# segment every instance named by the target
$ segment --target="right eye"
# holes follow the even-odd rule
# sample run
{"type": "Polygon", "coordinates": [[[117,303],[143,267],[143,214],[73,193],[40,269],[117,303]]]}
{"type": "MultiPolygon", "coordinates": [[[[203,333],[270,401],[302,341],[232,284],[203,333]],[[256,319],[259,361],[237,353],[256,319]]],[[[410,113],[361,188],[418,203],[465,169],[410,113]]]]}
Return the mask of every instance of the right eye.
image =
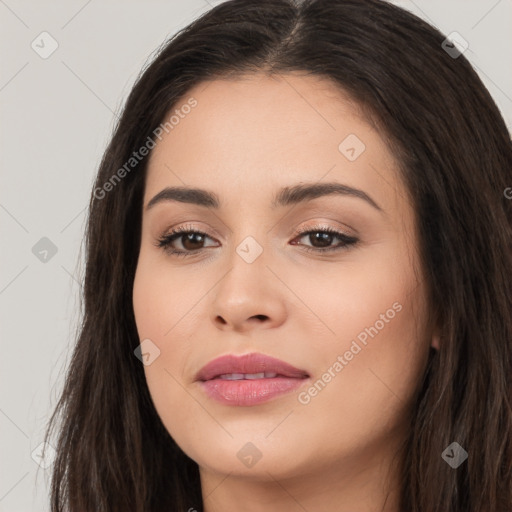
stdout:
{"type": "Polygon", "coordinates": [[[175,229],[159,238],[156,245],[161,248],[166,252],[172,255],[181,256],[188,256],[192,254],[196,254],[204,249],[206,247],[200,245],[204,244],[206,239],[210,238],[209,235],[201,231],[190,229],[185,227],[175,229]],[[176,248],[174,245],[178,240],[180,247],[176,248]]]}

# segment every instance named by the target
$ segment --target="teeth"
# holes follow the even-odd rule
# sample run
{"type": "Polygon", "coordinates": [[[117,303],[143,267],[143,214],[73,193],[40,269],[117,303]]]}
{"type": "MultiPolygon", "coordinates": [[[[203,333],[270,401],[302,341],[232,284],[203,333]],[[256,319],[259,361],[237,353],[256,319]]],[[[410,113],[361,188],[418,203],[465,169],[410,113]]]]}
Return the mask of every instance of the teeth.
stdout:
{"type": "Polygon", "coordinates": [[[245,373],[244,378],[247,379],[251,380],[252,379],[261,379],[265,378],[265,376],[264,372],[260,372],[262,373],[246,374],[245,373]]]}
{"type": "Polygon", "coordinates": [[[261,373],[245,374],[238,373],[226,374],[220,375],[220,379],[227,380],[241,380],[245,379],[250,380],[268,378],[274,378],[278,375],[276,373],[268,372],[259,372],[261,373]]]}
{"type": "Polygon", "coordinates": [[[234,373],[236,374],[225,374],[220,376],[221,379],[230,380],[240,380],[244,379],[244,374],[240,374],[234,373]]]}

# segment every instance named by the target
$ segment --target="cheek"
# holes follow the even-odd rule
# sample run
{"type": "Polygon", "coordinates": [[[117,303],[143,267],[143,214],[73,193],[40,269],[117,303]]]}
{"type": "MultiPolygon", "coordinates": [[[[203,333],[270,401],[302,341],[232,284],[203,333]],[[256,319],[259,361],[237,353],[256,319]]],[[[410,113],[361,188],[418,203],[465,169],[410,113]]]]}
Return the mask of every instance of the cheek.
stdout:
{"type": "MultiPolygon", "coordinates": [[[[398,415],[407,405],[421,377],[428,352],[428,343],[422,338],[424,297],[420,295],[421,290],[410,267],[405,265],[399,266],[398,259],[380,260],[381,264],[358,269],[354,267],[343,273],[334,268],[331,276],[323,276],[312,281],[302,280],[300,287],[300,296],[307,297],[307,304],[311,310],[318,313],[318,336],[310,336],[313,352],[309,349],[304,355],[314,358],[313,367],[318,369],[313,385],[302,398],[313,415],[315,410],[322,418],[328,410],[332,420],[333,428],[353,429],[354,435],[376,422],[391,423],[400,419],[398,415]]],[[[308,332],[308,319],[302,321],[302,332],[308,332]]]]}
{"type": "Polygon", "coordinates": [[[170,436],[180,440],[180,446],[190,454],[193,449],[193,443],[189,448],[187,441],[194,430],[194,421],[204,412],[185,389],[186,384],[184,376],[187,371],[187,363],[193,350],[190,339],[194,332],[186,328],[198,312],[194,306],[209,288],[202,290],[193,285],[178,272],[169,272],[169,267],[164,267],[142,250],[135,276],[133,292],[133,307],[138,334],[140,341],[148,339],[157,347],[159,354],[150,364],[143,366],[148,388],[155,407],[170,436]]]}
{"type": "Polygon", "coordinates": [[[166,332],[172,327],[172,319],[168,312],[173,309],[166,306],[165,296],[151,284],[151,278],[145,279],[142,270],[136,277],[133,296],[133,304],[138,334],[140,341],[150,339],[158,348],[158,356],[149,364],[143,366],[148,389],[154,406],[165,428],[174,439],[187,440],[190,433],[182,427],[194,424],[193,419],[198,416],[193,410],[193,403],[181,387],[180,362],[185,356],[178,356],[178,347],[175,343],[171,348],[169,341],[172,332],[165,336],[166,332]]]}
{"type": "Polygon", "coordinates": [[[293,290],[303,300],[304,305],[294,302],[305,314],[301,315],[294,314],[293,322],[301,322],[301,332],[310,332],[314,328],[319,335],[307,340],[320,353],[339,353],[350,349],[352,340],[357,340],[362,347],[374,340],[393,337],[394,332],[397,337],[397,342],[407,341],[398,335],[399,331],[414,323],[410,318],[412,312],[408,310],[415,287],[415,280],[413,276],[408,275],[408,269],[404,266],[399,270],[396,255],[381,254],[379,258],[373,257],[372,261],[364,262],[360,256],[313,271],[308,274],[303,272],[294,275],[290,273],[286,276],[287,283],[293,283],[293,290]],[[380,261],[376,266],[375,261],[380,261]]]}
{"type": "Polygon", "coordinates": [[[167,279],[162,279],[161,274],[154,266],[142,264],[138,267],[135,278],[133,293],[133,306],[138,335],[140,340],[151,340],[151,345],[158,355],[150,364],[144,366],[148,388],[156,404],[165,396],[169,397],[169,393],[175,395],[179,388],[178,382],[182,382],[187,368],[186,363],[189,359],[192,348],[190,339],[193,333],[185,330],[188,322],[193,315],[191,309],[197,299],[194,294],[188,293],[184,289],[179,295],[179,301],[176,300],[177,294],[169,290],[175,289],[177,282],[167,279]]]}
{"type": "Polygon", "coordinates": [[[200,311],[199,303],[205,296],[214,281],[215,275],[209,280],[207,275],[202,279],[194,279],[193,275],[171,268],[164,258],[157,258],[150,255],[143,248],[140,255],[134,281],[133,294],[133,305],[136,324],[140,339],[150,338],[158,345],[163,354],[169,352],[169,345],[178,356],[182,350],[188,351],[189,339],[192,333],[187,327],[200,311]]]}

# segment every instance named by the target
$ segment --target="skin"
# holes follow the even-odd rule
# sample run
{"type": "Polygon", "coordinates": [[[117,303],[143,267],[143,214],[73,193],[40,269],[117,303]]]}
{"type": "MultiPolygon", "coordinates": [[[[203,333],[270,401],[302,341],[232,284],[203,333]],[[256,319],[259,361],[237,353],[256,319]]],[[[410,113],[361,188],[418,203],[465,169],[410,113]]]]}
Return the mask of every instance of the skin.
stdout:
{"type": "MultiPolygon", "coordinates": [[[[398,481],[392,459],[407,433],[411,401],[425,367],[430,346],[438,347],[438,334],[427,322],[426,288],[419,264],[414,210],[397,170],[397,163],[379,132],[363,118],[357,106],[329,81],[295,72],[270,78],[258,73],[231,80],[217,80],[200,84],[188,92],[181,105],[192,96],[199,104],[158,142],[150,157],[145,188],[141,246],[133,293],[133,305],[140,340],[148,338],[160,349],[160,355],[144,368],[151,397],[166,428],[182,449],[199,465],[206,512],[236,510],[242,502],[246,511],[317,511],[398,512],[398,481]],[[220,355],[259,352],[284,360],[311,375],[300,389],[252,407],[226,406],[208,397],[193,378],[199,369],[220,355]],[[345,195],[327,195],[295,205],[271,208],[271,200],[281,187],[333,181],[363,190],[381,207],[381,212],[362,199],[345,195]],[[363,330],[375,324],[396,302],[402,307],[355,356],[306,405],[297,398],[327,372],[363,330]],[[146,210],[149,201],[166,186],[200,187],[216,193],[222,206],[218,209],[175,201],[161,202],[146,210]],[[303,248],[323,247],[312,236],[296,234],[300,228],[315,228],[321,225],[358,238],[357,244],[325,254],[309,252],[303,248]],[[171,255],[156,245],[161,236],[182,225],[209,234],[190,246],[182,236],[172,246],[182,250],[204,247],[202,251],[183,258],[171,255]],[[352,162],[337,147],[350,134],[355,134],[367,148],[352,162]],[[248,264],[235,250],[250,235],[264,250],[254,262],[248,264]],[[247,468],[236,455],[250,441],[261,452],[261,460],[247,468]]],[[[327,245],[340,245],[336,236],[327,245]]]]}

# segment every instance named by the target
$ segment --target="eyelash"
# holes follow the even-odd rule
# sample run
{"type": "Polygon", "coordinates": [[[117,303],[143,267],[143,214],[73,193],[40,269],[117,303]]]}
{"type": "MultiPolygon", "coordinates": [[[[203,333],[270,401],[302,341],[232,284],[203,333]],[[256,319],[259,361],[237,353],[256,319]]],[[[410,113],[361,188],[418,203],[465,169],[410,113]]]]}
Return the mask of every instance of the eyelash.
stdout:
{"type": "MultiPolygon", "coordinates": [[[[301,238],[307,235],[318,233],[327,233],[333,235],[342,241],[342,245],[340,245],[324,248],[318,248],[302,245],[303,249],[309,252],[313,252],[322,254],[334,251],[340,251],[347,250],[358,243],[358,239],[340,232],[328,227],[318,226],[300,231],[299,231],[294,238],[301,238]]],[[[172,248],[171,245],[174,240],[178,239],[186,234],[196,234],[210,238],[208,234],[196,229],[187,226],[184,226],[174,229],[169,233],[159,238],[155,245],[161,248],[166,252],[174,256],[183,257],[189,257],[201,252],[207,248],[187,251],[172,248]]]]}

